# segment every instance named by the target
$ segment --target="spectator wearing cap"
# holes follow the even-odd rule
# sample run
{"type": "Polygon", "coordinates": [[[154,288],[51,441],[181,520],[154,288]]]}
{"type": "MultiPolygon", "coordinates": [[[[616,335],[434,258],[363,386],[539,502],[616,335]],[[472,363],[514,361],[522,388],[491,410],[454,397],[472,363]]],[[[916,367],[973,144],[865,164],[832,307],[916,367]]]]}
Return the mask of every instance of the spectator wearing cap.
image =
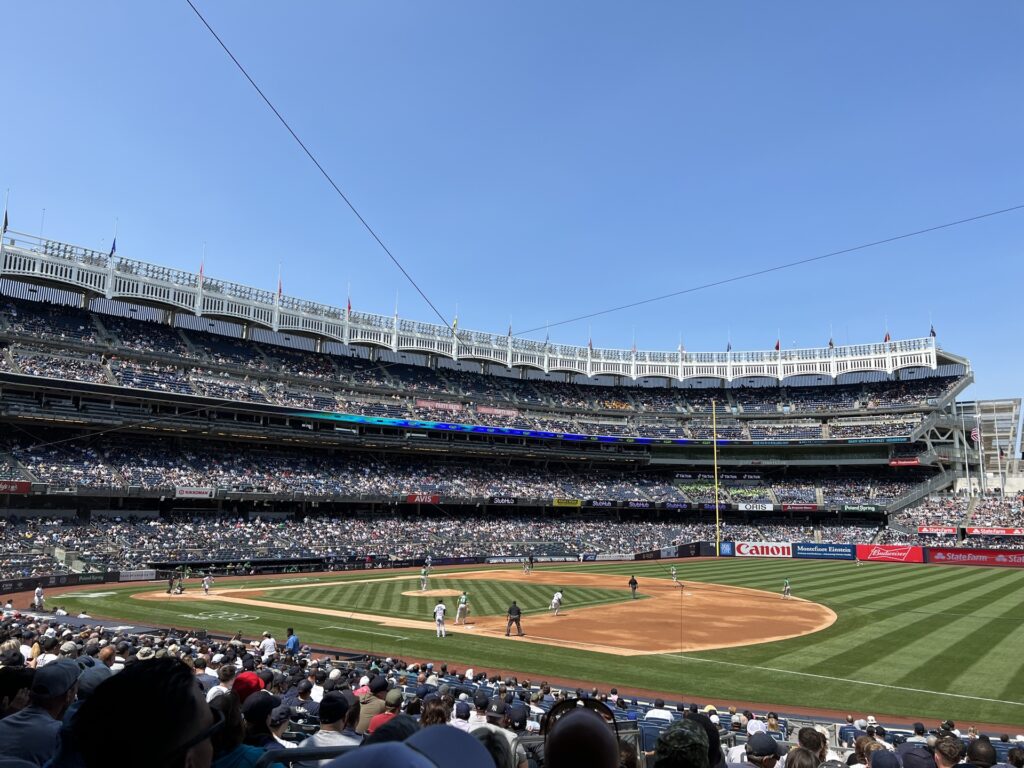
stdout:
{"type": "Polygon", "coordinates": [[[292,706],[303,709],[308,716],[319,717],[319,710],[320,704],[312,699],[312,694],[313,684],[307,680],[301,680],[296,687],[294,698],[289,702],[292,706]]]}
{"type": "MultiPolygon", "coordinates": [[[[300,748],[340,747],[345,746],[355,747],[360,744],[361,740],[343,732],[346,716],[349,709],[349,701],[341,692],[331,691],[326,693],[320,703],[320,716],[321,726],[319,731],[303,740],[299,745],[300,748]]],[[[315,768],[328,764],[329,760],[299,762],[296,768],[315,768]]]]}
{"type": "MultiPolygon", "coordinates": [[[[648,760],[648,764],[654,768],[708,768],[708,740],[704,728],[693,720],[685,719],[671,723],[658,737],[652,754],[653,760],[648,760]]],[[[772,739],[765,734],[765,738],[772,739]]]]}
{"type": "Polygon", "coordinates": [[[868,755],[868,764],[869,768],[902,768],[899,758],[892,752],[883,748],[871,751],[868,755]]]}
{"type": "Polygon", "coordinates": [[[21,758],[41,765],[56,755],[62,716],[77,696],[78,680],[80,669],[76,663],[68,659],[60,659],[36,670],[32,683],[29,706],[0,721],[0,757],[21,758]]]}
{"type": "Polygon", "coordinates": [[[86,768],[109,768],[113,766],[160,765],[176,760],[179,765],[195,768],[209,768],[213,752],[210,737],[222,726],[206,703],[189,669],[179,661],[167,658],[143,664],[132,664],[97,687],[79,708],[72,728],[82,765],[86,768]],[[111,729],[116,720],[116,730],[111,729]]]}
{"type": "MultiPolygon", "coordinates": [[[[224,719],[223,726],[210,738],[215,752],[211,768],[255,768],[256,763],[263,757],[265,749],[244,743],[245,727],[237,696],[232,693],[216,698],[210,705],[211,710],[218,711],[222,714],[224,719]]],[[[282,763],[271,763],[276,768],[283,768],[282,763]]]]}
{"type": "Polygon", "coordinates": [[[478,690],[473,693],[473,710],[468,719],[469,728],[470,732],[479,726],[487,723],[487,713],[490,702],[488,695],[482,690],[478,690]]]}
{"type": "Polygon", "coordinates": [[[467,701],[457,701],[452,710],[452,718],[449,724],[454,727],[469,734],[470,729],[469,720],[472,708],[467,701]]]}
{"type": "Polygon", "coordinates": [[[759,731],[752,734],[744,746],[744,754],[745,762],[763,768],[774,768],[779,760],[779,743],[764,731],[759,731]]]}
{"type": "Polygon", "coordinates": [[[402,766],[406,768],[495,768],[495,764],[487,750],[476,738],[449,728],[427,728],[414,733],[402,741],[393,741],[369,745],[346,754],[331,765],[340,768],[380,768],[384,766],[402,766]]]}
{"type": "Polygon", "coordinates": [[[356,730],[362,734],[367,734],[370,721],[373,717],[385,711],[385,699],[388,687],[387,679],[381,675],[377,675],[369,681],[367,693],[360,696],[360,718],[356,730]]]}
{"type": "Polygon", "coordinates": [[[513,765],[517,768],[527,768],[528,762],[525,750],[514,733],[510,728],[510,723],[508,717],[508,707],[503,700],[496,698],[490,701],[486,711],[486,721],[483,725],[471,726],[471,735],[477,735],[478,730],[487,730],[504,738],[513,753],[514,760],[513,765]]]}
{"type": "Polygon", "coordinates": [[[254,672],[247,671],[236,676],[231,686],[231,690],[237,697],[240,704],[244,704],[247,699],[252,695],[264,689],[265,685],[264,681],[254,672]]]}
{"type": "Polygon", "coordinates": [[[385,696],[385,711],[372,717],[368,725],[367,732],[372,734],[380,727],[400,713],[403,697],[402,689],[396,687],[388,690],[385,696]]]}
{"type": "Polygon", "coordinates": [[[666,708],[664,700],[660,698],[656,698],[653,703],[654,706],[644,716],[644,720],[659,720],[672,721],[673,717],[672,712],[666,708]]]}
{"type": "Polygon", "coordinates": [[[271,712],[281,705],[281,700],[278,696],[271,694],[250,696],[241,707],[245,733],[243,743],[260,749],[264,751],[275,751],[283,748],[274,737],[271,732],[269,723],[271,712]]]}
{"type": "Polygon", "coordinates": [[[924,724],[919,722],[913,723],[913,735],[907,738],[904,743],[927,743],[926,730],[924,724]]]}
{"type": "Polygon", "coordinates": [[[295,748],[299,746],[296,742],[283,740],[283,737],[289,728],[290,720],[290,708],[285,704],[281,704],[272,710],[268,718],[268,727],[275,741],[283,748],[295,748]]]}

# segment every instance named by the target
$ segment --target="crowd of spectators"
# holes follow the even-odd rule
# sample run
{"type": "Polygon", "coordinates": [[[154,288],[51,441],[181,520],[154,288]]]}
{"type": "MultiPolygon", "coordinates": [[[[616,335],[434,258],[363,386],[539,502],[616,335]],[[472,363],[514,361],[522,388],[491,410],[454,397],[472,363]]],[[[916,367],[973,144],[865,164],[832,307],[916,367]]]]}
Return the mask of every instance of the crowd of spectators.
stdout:
{"type": "MultiPolygon", "coordinates": [[[[716,401],[719,439],[821,439],[823,424],[806,422],[746,424],[733,418],[738,414],[759,415],[895,408],[924,405],[950,388],[956,378],[798,388],[755,387],[726,389],[629,387],[526,380],[447,369],[371,361],[359,357],[319,353],[251,341],[55,305],[9,299],[0,308],[0,332],[8,336],[23,374],[108,383],[108,375],[124,386],[258,403],[291,405],[310,401],[303,389],[316,385],[321,393],[312,406],[329,411],[408,418],[450,417],[452,413],[417,410],[416,395],[441,396],[463,405],[458,420],[473,424],[512,426],[553,432],[711,438],[710,405],[716,401]],[[509,418],[476,410],[486,403],[534,411],[527,416],[509,418]],[[82,349],[24,350],[20,345],[66,341],[81,344],[82,349]],[[592,422],[593,412],[626,414],[624,422],[592,422]],[[366,406],[366,397],[395,396],[394,407],[366,406]],[[665,430],[650,421],[659,412],[673,417],[665,430]],[[647,413],[642,424],[635,417],[647,413]]],[[[871,419],[828,424],[832,438],[884,437],[908,434],[916,420],[876,413],[871,419]]]]}

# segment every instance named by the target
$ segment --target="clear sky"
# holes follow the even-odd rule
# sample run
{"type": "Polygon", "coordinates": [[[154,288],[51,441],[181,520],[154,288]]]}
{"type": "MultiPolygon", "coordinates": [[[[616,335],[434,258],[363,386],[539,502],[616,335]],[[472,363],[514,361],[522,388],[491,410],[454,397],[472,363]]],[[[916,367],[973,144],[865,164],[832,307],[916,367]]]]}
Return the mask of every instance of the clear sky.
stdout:
{"type": "MultiPolygon", "coordinates": [[[[1024,5],[1016,0],[984,2],[595,2],[370,1],[285,3],[197,0],[209,20],[449,320],[458,307],[460,327],[500,332],[535,328],[586,312],[1024,202],[1024,5]]],[[[0,188],[11,188],[11,228],[38,233],[45,207],[45,236],[107,250],[118,218],[118,254],[197,271],[205,241],[207,275],[275,289],[280,262],[285,293],[344,306],[348,283],[355,309],[401,315],[429,321],[433,316],[279,125],[182,0],[161,2],[9,3],[4,10],[0,188]]],[[[552,341],[629,348],[675,349],[681,334],[688,350],[750,349],[785,347],[840,343],[923,336],[934,321],[940,344],[973,359],[977,397],[1020,395],[1023,211],[818,264],[550,330],[552,341]]]]}

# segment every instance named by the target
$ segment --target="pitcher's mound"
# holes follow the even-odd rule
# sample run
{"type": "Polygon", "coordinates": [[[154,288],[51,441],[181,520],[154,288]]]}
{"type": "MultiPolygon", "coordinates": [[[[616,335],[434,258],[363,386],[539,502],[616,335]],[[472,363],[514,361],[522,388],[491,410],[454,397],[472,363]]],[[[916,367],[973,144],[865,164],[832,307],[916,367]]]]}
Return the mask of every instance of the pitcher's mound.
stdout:
{"type": "Polygon", "coordinates": [[[430,589],[426,590],[412,590],[400,593],[404,596],[409,596],[414,597],[418,596],[429,597],[433,597],[456,596],[461,595],[461,591],[450,589],[430,589]]]}

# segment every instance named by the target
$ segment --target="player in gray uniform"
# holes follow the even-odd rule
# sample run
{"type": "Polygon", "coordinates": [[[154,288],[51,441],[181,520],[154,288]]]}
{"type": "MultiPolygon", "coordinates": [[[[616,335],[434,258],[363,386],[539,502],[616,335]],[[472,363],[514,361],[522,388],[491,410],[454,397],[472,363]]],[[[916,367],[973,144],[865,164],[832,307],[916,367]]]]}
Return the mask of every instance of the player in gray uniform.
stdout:
{"type": "Polygon", "coordinates": [[[426,591],[428,587],[428,570],[426,566],[421,569],[420,576],[420,587],[421,591],[426,591]]]}

